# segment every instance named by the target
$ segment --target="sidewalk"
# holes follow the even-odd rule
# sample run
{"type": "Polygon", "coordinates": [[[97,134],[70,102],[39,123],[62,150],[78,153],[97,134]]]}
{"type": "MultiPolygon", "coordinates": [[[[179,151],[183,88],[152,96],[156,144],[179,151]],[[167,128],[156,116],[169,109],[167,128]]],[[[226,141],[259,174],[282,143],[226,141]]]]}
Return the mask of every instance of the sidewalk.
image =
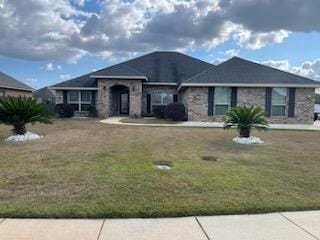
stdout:
{"type": "Polygon", "coordinates": [[[100,219],[96,220],[78,219],[0,219],[0,239],[3,240],[209,240],[316,240],[320,240],[320,211],[307,211],[305,212],[290,212],[250,215],[236,215],[222,216],[200,217],[145,219],[100,219]]]}
{"type": "MultiPolygon", "coordinates": [[[[127,117],[111,117],[100,121],[102,123],[119,125],[136,126],[142,126],[163,127],[205,127],[222,128],[224,123],[220,122],[208,122],[194,121],[190,121],[182,122],[174,124],[153,124],[131,123],[124,123],[119,121],[127,117]]],[[[316,121],[313,125],[295,124],[269,124],[270,128],[271,129],[292,130],[320,130],[320,121],[316,121]]]]}

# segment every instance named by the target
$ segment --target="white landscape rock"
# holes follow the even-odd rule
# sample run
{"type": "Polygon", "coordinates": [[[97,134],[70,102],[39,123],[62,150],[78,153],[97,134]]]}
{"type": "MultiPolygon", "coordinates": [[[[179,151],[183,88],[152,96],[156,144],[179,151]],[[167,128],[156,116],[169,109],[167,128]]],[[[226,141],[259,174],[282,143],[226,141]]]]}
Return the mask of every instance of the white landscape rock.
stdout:
{"type": "Polygon", "coordinates": [[[9,142],[10,141],[16,142],[25,141],[41,139],[43,136],[30,132],[27,132],[23,135],[12,135],[6,138],[5,141],[9,142]]]}
{"type": "Polygon", "coordinates": [[[170,166],[162,164],[158,165],[156,165],[157,168],[161,170],[169,170],[172,168],[170,166]]]}
{"type": "Polygon", "coordinates": [[[243,137],[237,137],[233,138],[233,141],[241,144],[260,144],[264,143],[260,138],[252,136],[251,136],[247,138],[243,137]]]}
{"type": "Polygon", "coordinates": [[[320,120],[316,120],[313,125],[316,127],[320,127],[320,120]]]}

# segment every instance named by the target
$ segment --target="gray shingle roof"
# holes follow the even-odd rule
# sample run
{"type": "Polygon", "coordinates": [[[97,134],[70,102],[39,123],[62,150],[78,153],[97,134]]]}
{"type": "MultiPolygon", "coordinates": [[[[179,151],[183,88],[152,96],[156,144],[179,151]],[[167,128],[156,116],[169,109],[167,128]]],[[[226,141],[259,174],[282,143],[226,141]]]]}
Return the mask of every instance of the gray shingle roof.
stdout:
{"type": "Polygon", "coordinates": [[[129,66],[124,63],[119,63],[121,64],[114,65],[110,67],[105,68],[94,72],[92,75],[112,76],[128,76],[126,77],[138,76],[145,77],[145,74],[141,73],[129,66]]]}
{"type": "Polygon", "coordinates": [[[5,88],[15,89],[27,91],[33,91],[34,89],[27,85],[17,80],[10,76],[9,76],[2,72],[0,72],[0,87],[5,88]]]}
{"type": "Polygon", "coordinates": [[[233,58],[195,76],[191,78],[184,82],[184,84],[193,83],[224,83],[259,84],[318,84],[320,83],[306,78],[286,72],[270,67],[260,64],[236,57],[233,58]]]}
{"type": "Polygon", "coordinates": [[[85,87],[83,88],[92,87],[97,87],[97,80],[95,79],[90,78],[90,75],[92,74],[88,74],[68,80],[54,85],[51,87],[85,87]]]}
{"type": "Polygon", "coordinates": [[[96,87],[98,82],[94,79],[90,79],[90,75],[113,76],[136,76],[147,77],[149,82],[177,83],[179,84],[197,74],[214,66],[214,65],[208,63],[192,57],[176,52],[153,52],[134,59],[105,68],[92,73],[88,74],[57,84],[51,87],[96,87]]]}
{"type": "Polygon", "coordinates": [[[154,52],[149,54],[148,54],[126,62],[124,64],[128,65],[133,68],[142,73],[145,74],[150,82],[178,83],[179,84],[189,78],[214,66],[206,62],[178,52],[154,52]]]}

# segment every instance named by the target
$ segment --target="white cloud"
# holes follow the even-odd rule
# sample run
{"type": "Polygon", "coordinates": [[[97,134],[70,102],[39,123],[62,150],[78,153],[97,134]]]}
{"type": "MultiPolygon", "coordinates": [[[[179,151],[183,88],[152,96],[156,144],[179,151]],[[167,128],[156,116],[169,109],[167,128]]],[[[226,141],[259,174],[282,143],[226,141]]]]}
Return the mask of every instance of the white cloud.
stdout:
{"type": "Polygon", "coordinates": [[[264,61],[260,63],[271,67],[272,67],[285,71],[290,71],[290,65],[288,60],[267,60],[269,61],[264,61]]]}
{"type": "Polygon", "coordinates": [[[283,40],[289,36],[289,32],[284,30],[275,31],[262,33],[256,33],[248,30],[244,30],[234,35],[234,40],[235,38],[238,42],[239,46],[251,49],[259,49],[264,47],[269,44],[274,43],[279,43],[283,42],[283,40]]]}
{"type": "Polygon", "coordinates": [[[297,66],[292,69],[294,73],[310,78],[316,80],[320,81],[320,59],[317,59],[313,61],[307,61],[301,64],[301,66],[297,66]]]}
{"type": "Polygon", "coordinates": [[[86,2],[86,0],[72,0],[73,3],[79,6],[84,6],[86,2]]]}
{"type": "Polygon", "coordinates": [[[277,68],[281,70],[286,71],[305,77],[310,78],[310,79],[320,81],[320,59],[316,59],[312,61],[307,61],[303,62],[300,66],[291,66],[289,60],[271,60],[259,62],[262,64],[277,68]]]}
{"type": "Polygon", "coordinates": [[[238,49],[230,49],[228,50],[227,50],[223,53],[226,55],[230,57],[238,56],[240,54],[240,50],[238,49]]]}
{"type": "Polygon", "coordinates": [[[0,0],[0,55],[33,60],[47,60],[52,61],[60,59],[75,62],[86,55],[109,57],[127,56],[139,52],[152,51],[158,49],[186,49],[198,46],[213,47],[220,45],[229,39],[233,39],[243,48],[257,49],[273,43],[280,43],[289,36],[290,32],[301,32],[320,31],[320,23],[318,19],[318,11],[320,7],[320,1],[310,0],[270,0],[266,1],[244,0],[240,1],[224,0],[161,0],[157,1],[149,0],[100,0],[101,11],[97,13],[87,12],[83,7],[87,0],[57,0],[53,1],[45,0],[0,0]]]}
{"type": "Polygon", "coordinates": [[[47,71],[61,70],[62,69],[61,65],[56,65],[56,66],[52,63],[48,63],[42,68],[45,69],[47,71]]]}
{"type": "Polygon", "coordinates": [[[52,63],[48,63],[47,65],[46,63],[45,70],[48,71],[53,71],[54,69],[54,68],[52,63]]]}
{"type": "Polygon", "coordinates": [[[60,74],[60,80],[65,81],[65,80],[69,80],[69,79],[73,78],[73,76],[69,74],[60,74]]]}
{"type": "Polygon", "coordinates": [[[223,62],[227,61],[227,59],[221,58],[217,58],[213,61],[212,62],[213,65],[218,65],[222,63],[223,62]]]}

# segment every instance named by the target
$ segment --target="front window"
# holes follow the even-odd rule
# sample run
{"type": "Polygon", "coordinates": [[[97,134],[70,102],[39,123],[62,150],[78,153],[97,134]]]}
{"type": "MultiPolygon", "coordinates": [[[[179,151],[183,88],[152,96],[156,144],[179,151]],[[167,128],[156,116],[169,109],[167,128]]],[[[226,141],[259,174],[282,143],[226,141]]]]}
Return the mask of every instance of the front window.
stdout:
{"type": "Polygon", "coordinates": [[[173,94],[163,93],[155,93],[157,94],[152,94],[151,97],[151,102],[152,108],[153,110],[153,106],[166,105],[171,104],[169,103],[173,103],[174,99],[173,101],[173,94]]]}
{"type": "Polygon", "coordinates": [[[273,88],[272,91],[272,104],[271,115],[274,116],[285,116],[287,103],[287,97],[288,93],[287,88],[273,88]]]}
{"type": "Polygon", "coordinates": [[[5,96],[5,91],[4,90],[0,90],[0,97],[5,96]]]}
{"type": "Polygon", "coordinates": [[[91,91],[68,91],[68,103],[73,106],[75,111],[79,111],[80,112],[85,111],[89,111],[89,108],[91,104],[91,97],[92,99],[91,91]]]}
{"type": "Polygon", "coordinates": [[[69,104],[74,104],[72,103],[78,104],[79,102],[79,91],[70,91],[68,92],[69,96],[69,104]]]}
{"type": "Polygon", "coordinates": [[[215,115],[225,115],[227,111],[228,112],[230,105],[230,101],[231,93],[230,88],[222,87],[217,87],[215,88],[214,101],[214,111],[215,115]]]}

